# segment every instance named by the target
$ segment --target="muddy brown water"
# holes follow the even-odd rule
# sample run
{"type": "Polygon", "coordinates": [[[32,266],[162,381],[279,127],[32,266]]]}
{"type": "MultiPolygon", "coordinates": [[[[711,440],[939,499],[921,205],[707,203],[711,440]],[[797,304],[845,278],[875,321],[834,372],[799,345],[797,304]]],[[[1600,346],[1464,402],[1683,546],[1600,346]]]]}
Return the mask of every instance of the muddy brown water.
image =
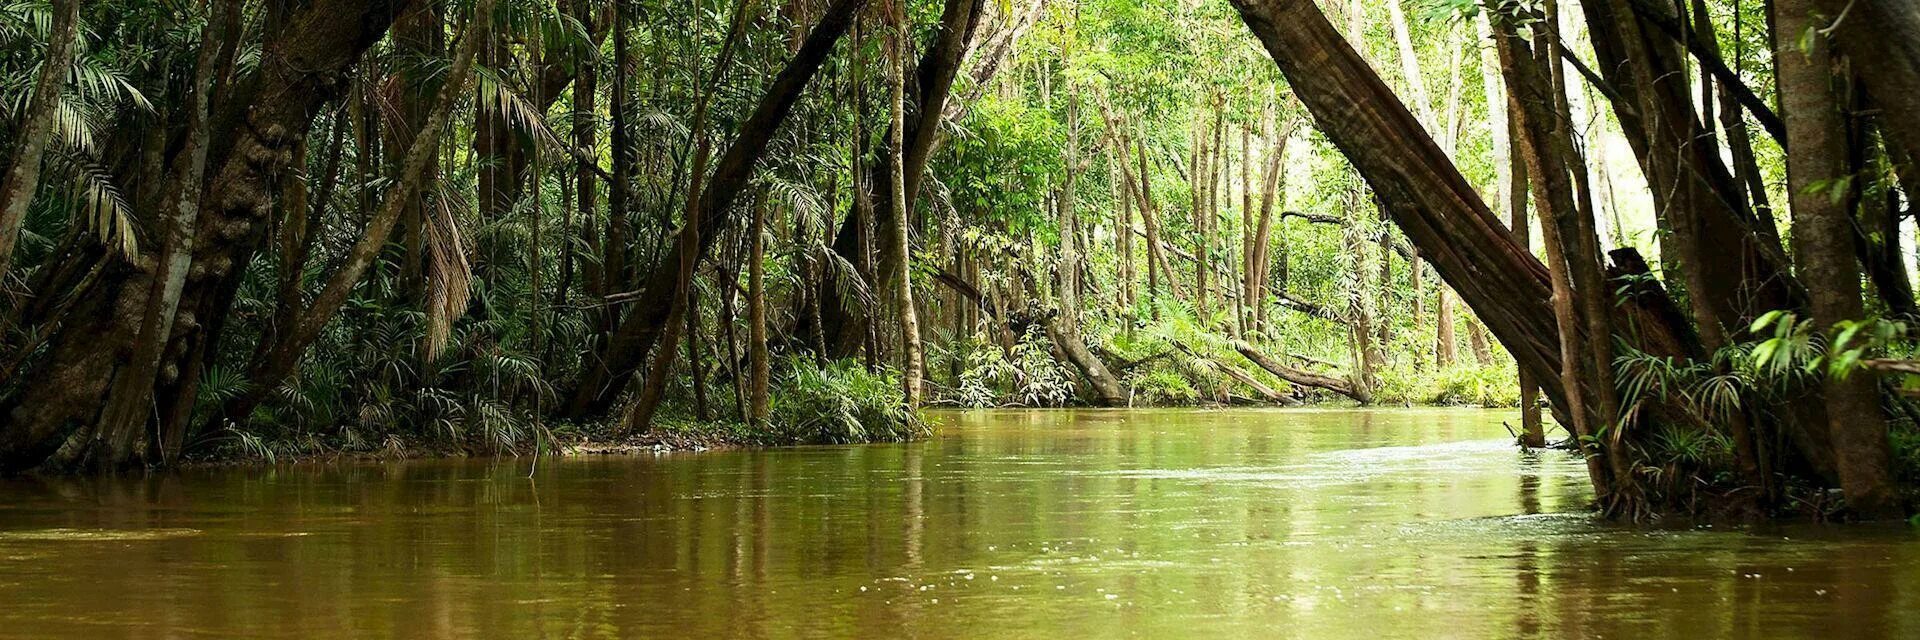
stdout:
{"type": "Polygon", "coordinates": [[[1592,521],[1580,463],[1564,455],[1518,453],[1494,410],[1267,410],[998,411],[934,413],[941,435],[918,443],[543,460],[530,474],[530,459],[453,460],[193,470],[147,477],[0,481],[0,637],[819,638],[1920,638],[1920,536],[1907,527],[1631,528],[1592,521]]]}

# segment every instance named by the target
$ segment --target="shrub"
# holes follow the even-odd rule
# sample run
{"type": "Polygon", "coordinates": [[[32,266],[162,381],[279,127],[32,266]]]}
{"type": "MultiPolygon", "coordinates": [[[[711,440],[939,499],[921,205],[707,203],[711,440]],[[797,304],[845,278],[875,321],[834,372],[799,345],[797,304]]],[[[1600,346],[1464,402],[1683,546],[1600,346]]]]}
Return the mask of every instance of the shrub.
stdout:
{"type": "Polygon", "coordinates": [[[1476,366],[1472,367],[1456,367],[1443,370],[1433,379],[1426,396],[1430,403],[1440,405],[1498,407],[1516,407],[1519,403],[1518,386],[1514,375],[1502,368],[1476,366]]]}
{"type": "Polygon", "coordinates": [[[977,407],[1012,405],[1036,407],[1062,406],[1072,399],[1075,390],[1073,373],[1053,357],[1050,340],[1038,326],[1031,326],[1024,334],[1009,355],[996,348],[970,349],[952,400],[964,406],[977,407]]]}
{"type": "Polygon", "coordinates": [[[824,444],[906,440],[927,435],[930,430],[906,405],[898,374],[888,369],[874,374],[852,359],[835,360],[822,367],[803,357],[788,357],[782,365],[783,372],[771,392],[770,437],[788,443],[824,444]]]}
{"type": "Polygon", "coordinates": [[[1129,376],[1127,382],[1134,392],[1134,396],[1139,403],[1152,405],[1168,405],[1189,404],[1198,400],[1199,392],[1186,377],[1179,372],[1172,369],[1156,366],[1141,370],[1129,376]]]}

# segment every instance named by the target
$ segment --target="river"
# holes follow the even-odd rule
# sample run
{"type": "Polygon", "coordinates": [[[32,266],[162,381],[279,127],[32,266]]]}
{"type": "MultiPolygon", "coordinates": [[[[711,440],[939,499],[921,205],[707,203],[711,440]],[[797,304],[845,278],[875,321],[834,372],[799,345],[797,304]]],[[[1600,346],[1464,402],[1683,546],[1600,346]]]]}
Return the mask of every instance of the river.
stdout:
{"type": "Polygon", "coordinates": [[[199,469],[142,477],[0,481],[0,638],[188,637],[1127,638],[1383,638],[1920,637],[1920,537],[1904,525],[1837,527],[1802,525],[1752,529],[1623,527],[1596,522],[1583,512],[1590,495],[1579,462],[1561,453],[1524,454],[1511,447],[1502,412],[1441,409],[1374,410],[1290,409],[937,412],[940,436],[918,443],[555,459],[479,459],[199,469]]]}

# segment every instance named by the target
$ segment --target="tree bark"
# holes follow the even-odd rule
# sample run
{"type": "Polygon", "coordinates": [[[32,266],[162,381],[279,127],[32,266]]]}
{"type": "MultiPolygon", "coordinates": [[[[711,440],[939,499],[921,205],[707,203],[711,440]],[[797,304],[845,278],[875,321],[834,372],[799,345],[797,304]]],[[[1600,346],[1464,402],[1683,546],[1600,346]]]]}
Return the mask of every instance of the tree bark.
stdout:
{"type": "MultiPolygon", "coordinates": [[[[408,7],[402,0],[313,0],[268,34],[252,72],[228,84],[231,90],[219,96],[210,125],[209,170],[196,231],[193,258],[175,322],[174,338],[164,351],[156,393],[163,429],[187,419],[210,344],[221,332],[244,266],[256,249],[272,211],[270,187],[292,161],[290,150],[303,138],[318,110],[347,87],[346,72],[368,47],[385,34],[394,16],[408,7]]],[[[43,355],[23,373],[31,381],[0,401],[8,426],[0,432],[0,472],[39,466],[70,431],[99,411],[112,369],[129,354],[139,317],[122,310],[143,308],[153,275],[123,263],[105,267],[92,294],[69,310],[59,332],[48,339],[43,355]]]]}
{"type": "MultiPolygon", "coordinates": [[[[716,235],[724,226],[735,222],[733,204],[803,90],[868,0],[836,0],[825,11],[798,52],[776,76],[740,130],[733,145],[722,155],[701,196],[700,210],[713,213],[702,217],[697,253],[708,253],[716,235]]],[[[642,283],[639,296],[606,347],[604,359],[587,367],[565,413],[577,419],[604,412],[616,393],[632,376],[639,361],[652,349],[670,309],[670,293],[676,284],[681,249],[676,246],[642,283]]]]}
{"type": "Polygon", "coordinates": [[[74,52],[80,0],[53,0],[52,17],[47,48],[22,127],[16,132],[17,150],[0,186],[0,276],[4,276],[12,263],[12,257],[26,212],[38,189],[43,155],[53,139],[55,122],[74,52]]]}
{"type": "MultiPolygon", "coordinates": [[[[905,110],[906,103],[905,70],[907,23],[902,0],[888,0],[893,23],[889,52],[890,111],[891,119],[888,161],[892,163],[888,183],[891,217],[885,224],[888,256],[897,269],[891,277],[893,299],[899,319],[901,336],[902,381],[906,405],[911,410],[919,407],[922,400],[924,365],[917,310],[913,298],[911,264],[911,226],[909,220],[908,180],[919,177],[909,172],[905,110]]],[[[922,120],[920,130],[930,130],[938,123],[922,120]]],[[[930,114],[936,118],[939,110],[933,109],[930,114]]],[[[920,158],[922,170],[925,159],[920,158]]]]}
{"type": "MultiPolygon", "coordinates": [[[[1842,199],[1833,197],[1834,179],[1847,174],[1843,125],[1835,95],[1828,42],[1817,33],[1805,38],[1794,36],[1819,28],[1812,0],[1773,0],[1773,17],[1780,36],[1774,58],[1790,147],[1787,163],[1796,254],[1809,289],[1813,320],[1820,331],[1832,331],[1838,322],[1861,320],[1863,313],[1859,272],[1855,264],[1852,242],[1852,221],[1842,199]]],[[[1893,480],[1885,416],[1880,409],[1876,380],[1857,371],[1850,376],[1825,380],[1824,397],[1840,482],[1850,510],[1860,517],[1872,519],[1899,517],[1902,510],[1893,480]]]]}

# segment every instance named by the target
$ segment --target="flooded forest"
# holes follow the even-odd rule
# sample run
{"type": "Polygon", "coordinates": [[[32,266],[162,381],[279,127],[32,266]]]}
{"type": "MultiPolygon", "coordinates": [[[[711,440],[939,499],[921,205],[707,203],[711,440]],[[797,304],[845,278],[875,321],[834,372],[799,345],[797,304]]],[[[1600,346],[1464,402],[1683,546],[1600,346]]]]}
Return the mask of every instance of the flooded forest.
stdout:
{"type": "Polygon", "coordinates": [[[0,16],[0,637],[218,636],[1225,637],[1897,637],[1920,630],[1920,398],[1920,302],[1914,286],[1920,175],[1920,4],[1889,0],[13,0],[0,16]]]}

